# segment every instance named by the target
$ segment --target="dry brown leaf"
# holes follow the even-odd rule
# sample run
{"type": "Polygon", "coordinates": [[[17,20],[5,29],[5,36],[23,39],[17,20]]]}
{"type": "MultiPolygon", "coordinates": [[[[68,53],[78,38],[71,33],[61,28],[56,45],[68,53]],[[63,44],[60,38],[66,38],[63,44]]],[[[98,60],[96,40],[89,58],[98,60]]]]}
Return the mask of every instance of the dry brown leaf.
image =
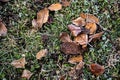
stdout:
{"type": "Polygon", "coordinates": [[[81,45],[87,45],[88,43],[88,35],[83,33],[84,34],[79,34],[78,36],[74,38],[74,41],[80,44],[81,45]]]}
{"type": "Polygon", "coordinates": [[[7,29],[4,24],[0,21],[0,36],[6,36],[7,32],[7,29]]]}
{"type": "Polygon", "coordinates": [[[17,60],[12,61],[11,65],[15,67],[16,68],[25,68],[26,61],[24,56],[23,58],[21,58],[17,60]]]}
{"type": "Polygon", "coordinates": [[[86,29],[90,30],[90,34],[94,34],[95,33],[97,29],[97,25],[94,23],[87,23],[85,27],[86,29]]]}
{"type": "Polygon", "coordinates": [[[80,17],[78,17],[78,18],[72,21],[72,23],[76,25],[77,26],[85,26],[86,23],[84,18],[80,17]]]}
{"type": "Polygon", "coordinates": [[[75,64],[82,61],[83,59],[84,58],[80,55],[78,56],[73,57],[68,60],[69,63],[75,64]]]}
{"type": "Polygon", "coordinates": [[[76,65],[76,70],[81,70],[83,67],[85,63],[82,61],[80,61],[79,64],[76,65]]]}
{"type": "Polygon", "coordinates": [[[29,80],[32,75],[32,73],[28,70],[24,70],[21,77],[24,78],[28,79],[29,80]]]}
{"type": "Polygon", "coordinates": [[[62,32],[60,35],[60,40],[63,42],[72,42],[72,40],[71,40],[69,35],[65,32],[62,32]]]}
{"type": "Polygon", "coordinates": [[[37,19],[35,21],[35,18],[32,22],[32,26],[36,29],[41,28],[43,24],[47,22],[48,20],[49,14],[49,10],[46,8],[45,8],[41,10],[37,13],[37,19]]]}
{"type": "Polygon", "coordinates": [[[62,5],[60,3],[56,3],[51,5],[47,8],[51,11],[57,11],[62,9],[62,5]]]}
{"type": "Polygon", "coordinates": [[[99,64],[94,63],[89,65],[91,66],[89,67],[91,72],[95,75],[98,76],[104,73],[105,69],[104,66],[99,65],[99,64]]]}
{"type": "Polygon", "coordinates": [[[48,52],[47,49],[43,49],[39,51],[36,55],[36,59],[42,59],[40,58],[45,57],[48,52]]]}
{"type": "Polygon", "coordinates": [[[61,76],[60,76],[59,80],[65,80],[65,77],[67,76],[63,75],[61,76]]]}
{"type": "Polygon", "coordinates": [[[65,53],[66,54],[77,54],[81,53],[79,45],[75,44],[77,43],[71,42],[65,42],[61,44],[61,51],[65,53]]]}
{"type": "Polygon", "coordinates": [[[87,20],[86,21],[86,22],[97,23],[99,23],[99,19],[92,14],[89,14],[81,13],[80,16],[81,17],[87,20]]]}
{"type": "Polygon", "coordinates": [[[65,0],[61,0],[62,4],[62,6],[66,6],[64,7],[70,6],[70,2],[72,1],[65,0]]]}
{"type": "Polygon", "coordinates": [[[78,27],[72,24],[68,25],[68,28],[71,32],[73,36],[77,36],[82,30],[81,27],[78,27]]]}
{"type": "Polygon", "coordinates": [[[100,39],[100,38],[103,34],[105,32],[101,32],[94,34],[88,37],[90,38],[89,41],[90,42],[94,39],[100,39]]]}

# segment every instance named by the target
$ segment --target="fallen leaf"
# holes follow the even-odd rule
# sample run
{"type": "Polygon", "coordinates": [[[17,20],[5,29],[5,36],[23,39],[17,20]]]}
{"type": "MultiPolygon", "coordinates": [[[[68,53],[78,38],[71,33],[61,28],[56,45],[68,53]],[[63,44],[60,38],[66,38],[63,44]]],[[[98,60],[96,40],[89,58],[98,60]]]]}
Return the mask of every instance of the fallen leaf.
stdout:
{"type": "Polygon", "coordinates": [[[0,21],[0,36],[6,36],[7,32],[7,29],[4,24],[0,21]]]}
{"type": "Polygon", "coordinates": [[[51,5],[47,8],[51,11],[57,11],[62,9],[62,5],[60,3],[56,3],[51,5]]]}
{"type": "Polygon", "coordinates": [[[28,70],[24,70],[21,77],[24,78],[28,79],[29,80],[32,75],[32,73],[28,70]]]}
{"type": "Polygon", "coordinates": [[[41,28],[43,24],[47,22],[48,20],[49,14],[49,10],[46,8],[45,8],[41,10],[37,13],[37,19],[35,21],[33,18],[32,25],[35,29],[41,28]]]}
{"type": "Polygon", "coordinates": [[[62,32],[60,35],[60,40],[63,42],[72,42],[72,40],[71,40],[69,35],[65,32],[62,32]]]}
{"type": "Polygon", "coordinates": [[[77,36],[82,30],[81,27],[78,27],[72,24],[68,25],[68,28],[71,32],[73,36],[77,36]]]}
{"type": "Polygon", "coordinates": [[[74,64],[81,62],[83,59],[84,58],[80,55],[78,56],[76,56],[69,59],[68,62],[74,64]]]}
{"type": "Polygon", "coordinates": [[[69,76],[74,77],[76,76],[76,70],[77,69],[73,68],[68,72],[69,74],[69,76]]]}
{"type": "Polygon", "coordinates": [[[47,49],[43,49],[39,51],[36,55],[36,59],[42,59],[40,58],[45,57],[48,52],[47,49]]]}
{"type": "Polygon", "coordinates": [[[65,53],[66,54],[80,54],[81,53],[79,45],[75,44],[77,43],[71,42],[65,42],[61,44],[61,51],[65,53]]]}
{"type": "Polygon", "coordinates": [[[82,44],[82,49],[86,50],[87,46],[87,44],[83,45],[82,44]]]}
{"type": "Polygon", "coordinates": [[[79,34],[78,36],[74,38],[74,41],[80,44],[81,45],[87,45],[88,43],[88,35],[83,33],[84,34],[79,34]]]}
{"type": "Polygon", "coordinates": [[[24,56],[23,58],[21,58],[17,60],[12,61],[11,65],[15,67],[16,68],[25,68],[26,61],[24,56]]]}
{"type": "Polygon", "coordinates": [[[81,13],[80,16],[81,17],[87,20],[86,21],[86,22],[95,23],[99,23],[99,19],[92,14],[87,14],[89,13],[84,14],[86,13],[81,13]]]}
{"type": "Polygon", "coordinates": [[[80,61],[79,64],[76,65],[76,70],[81,70],[83,67],[85,63],[82,61],[80,61]]]}
{"type": "Polygon", "coordinates": [[[94,63],[89,65],[91,66],[89,67],[91,72],[95,75],[97,76],[103,74],[105,70],[104,66],[99,65],[99,64],[94,63]]]}
{"type": "Polygon", "coordinates": [[[88,37],[90,38],[89,41],[90,42],[94,39],[100,39],[100,38],[103,34],[105,32],[101,32],[94,34],[88,37]]]}
{"type": "Polygon", "coordinates": [[[85,27],[86,29],[90,30],[90,34],[94,34],[96,32],[97,28],[96,24],[94,23],[87,23],[85,27]]]}
{"type": "Polygon", "coordinates": [[[67,76],[63,75],[61,76],[60,76],[59,80],[65,80],[65,77],[67,76]]]}
{"type": "Polygon", "coordinates": [[[65,0],[61,0],[62,6],[66,7],[69,6],[70,6],[70,2],[72,1],[65,0]]]}
{"type": "Polygon", "coordinates": [[[72,23],[76,25],[77,26],[85,26],[86,23],[84,18],[80,17],[78,17],[78,18],[72,21],[72,23]]]}

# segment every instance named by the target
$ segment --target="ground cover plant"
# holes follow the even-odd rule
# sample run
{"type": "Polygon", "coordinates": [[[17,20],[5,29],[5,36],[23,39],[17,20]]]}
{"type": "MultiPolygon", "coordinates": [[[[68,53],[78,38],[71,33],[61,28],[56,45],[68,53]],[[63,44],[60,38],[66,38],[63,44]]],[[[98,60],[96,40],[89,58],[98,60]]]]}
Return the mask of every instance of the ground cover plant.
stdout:
{"type": "Polygon", "coordinates": [[[10,0],[7,2],[4,0],[0,0],[0,80],[24,80],[28,79],[33,80],[92,80],[96,79],[101,80],[120,80],[120,27],[119,29],[120,23],[120,1],[118,0],[67,0],[10,0]]]}

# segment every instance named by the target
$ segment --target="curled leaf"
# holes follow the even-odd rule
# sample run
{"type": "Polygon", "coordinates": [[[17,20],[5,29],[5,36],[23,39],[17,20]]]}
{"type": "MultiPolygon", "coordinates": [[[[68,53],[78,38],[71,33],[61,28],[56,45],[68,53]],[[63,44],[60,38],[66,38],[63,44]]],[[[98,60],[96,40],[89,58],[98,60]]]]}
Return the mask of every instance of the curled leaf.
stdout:
{"type": "Polygon", "coordinates": [[[96,39],[100,39],[100,38],[103,34],[105,32],[101,32],[94,34],[88,37],[90,38],[89,41],[90,42],[92,41],[90,40],[96,39]]]}
{"type": "Polygon", "coordinates": [[[32,75],[32,73],[28,70],[24,70],[21,77],[24,78],[28,79],[29,80],[32,75]]]}
{"type": "Polygon", "coordinates": [[[7,29],[4,24],[0,21],[0,36],[6,36],[7,32],[7,29]]]}
{"type": "Polygon", "coordinates": [[[47,8],[52,11],[57,11],[62,9],[62,5],[60,3],[56,3],[51,5],[47,8]]]}
{"type": "Polygon", "coordinates": [[[72,40],[71,40],[69,35],[65,32],[62,32],[60,35],[60,40],[63,42],[72,42],[72,40]]]}
{"type": "Polygon", "coordinates": [[[24,68],[26,63],[25,57],[21,58],[17,60],[12,61],[11,65],[15,67],[16,68],[24,68]]]}
{"type": "Polygon", "coordinates": [[[87,20],[86,21],[86,22],[97,23],[99,23],[99,19],[92,14],[89,14],[81,13],[80,16],[81,17],[87,20]]]}
{"type": "Polygon", "coordinates": [[[74,41],[79,43],[80,45],[84,45],[88,44],[88,35],[83,33],[84,34],[79,34],[78,36],[74,38],[74,41]]]}
{"type": "Polygon", "coordinates": [[[72,1],[65,0],[61,0],[62,4],[62,6],[66,6],[64,7],[70,6],[70,2],[72,1]]]}
{"type": "Polygon", "coordinates": [[[41,28],[43,24],[47,22],[48,20],[49,14],[49,10],[46,8],[45,8],[41,10],[37,13],[37,19],[36,20],[34,19],[33,18],[32,25],[35,29],[41,28]]]}
{"type": "Polygon", "coordinates": [[[73,57],[68,60],[69,63],[75,64],[82,61],[83,59],[83,58],[80,54],[79,56],[73,57]]]}
{"type": "Polygon", "coordinates": [[[71,42],[65,42],[61,44],[61,51],[65,53],[66,54],[77,54],[81,53],[79,45],[75,44],[77,43],[71,42]]]}
{"type": "Polygon", "coordinates": [[[93,74],[97,76],[103,74],[105,69],[104,66],[99,65],[99,64],[94,63],[92,64],[91,64],[89,68],[90,68],[90,70],[93,74]]]}
{"type": "Polygon", "coordinates": [[[80,61],[79,64],[76,65],[76,70],[81,70],[83,67],[85,63],[82,61],[80,61]]]}
{"type": "Polygon", "coordinates": [[[94,34],[96,32],[97,28],[96,24],[94,23],[87,23],[85,27],[86,29],[90,30],[90,34],[94,34]]]}
{"type": "Polygon", "coordinates": [[[72,24],[68,25],[68,28],[71,32],[73,36],[77,36],[82,30],[81,27],[78,27],[72,24]]]}
{"type": "Polygon", "coordinates": [[[81,17],[78,17],[78,18],[72,21],[72,23],[76,25],[77,26],[85,26],[86,22],[85,24],[85,19],[81,17]]]}
{"type": "Polygon", "coordinates": [[[45,57],[48,52],[47,49],[43,49],[39,51],[36,55],[36,59],[42,59],[40,58],[45,57]]]}

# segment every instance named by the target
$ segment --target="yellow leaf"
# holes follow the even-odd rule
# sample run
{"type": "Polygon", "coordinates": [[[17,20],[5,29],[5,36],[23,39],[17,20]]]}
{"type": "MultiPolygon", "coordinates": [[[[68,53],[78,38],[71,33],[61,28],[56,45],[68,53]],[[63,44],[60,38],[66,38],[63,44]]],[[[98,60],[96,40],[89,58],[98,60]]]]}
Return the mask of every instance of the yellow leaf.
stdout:
{"type": "Polygon", "coordinates": [[[36,59],[42,59],[40,58],[45,57],[48,52],[47,49],[43,49],[39,51],[36,55],[36,59]]]}
{"type": "Polygon", "coordinates": [[[85,19],[81,17],[78,17],[78,18],[72,21],[72,23],[76,25],[77,26],[85,26],[86,22],[85,24],[85,19]]]}
{"type": "Polygon", "coordinates": [[[83,58],[80,54],[79,56],[73,57],[68,60],[69,63],[75,64],[82,61],[83,59],[83,58]]]}
{"type": "Polygon", "coordinates": [[[29,80],[32,75],[32,73],[28,70],[24,70],[21,77],[24,78],[28,79],[29,80]]]}
{"type": "Polygon", "coordinates": [[[0,21],[0,36],[5,36],[7,33],[7,29],[4,24],[0,21]]]}
{"type": "Polygon", "coordinates": [[[26,63],[25,57],[21,58],[17,60],[12,61],[11,65],[15,67],[16,68],[24,68],[26,63]]]}
{"type": "Polygon", "coordinates": [[[74,41],[79,43],[81,45],[86,45],[88,42],[88,35],[83,33],[84,34],[79,34],[78,36],[74,38],[74,41]]]}
{"type": "Polygon", "coordinates": [[[52,11],[57,11],[62,9],[62,5],[60,3],[56,3],[51,5],[47,8],[52,11]]]}
{"type": "Polygon", "coordinates": [[[90,34],[94,34],[96,32],[97,28],[96,24],[94,23],[87,23],[85,27],[86,29],[90,30],[90,34]]]}

